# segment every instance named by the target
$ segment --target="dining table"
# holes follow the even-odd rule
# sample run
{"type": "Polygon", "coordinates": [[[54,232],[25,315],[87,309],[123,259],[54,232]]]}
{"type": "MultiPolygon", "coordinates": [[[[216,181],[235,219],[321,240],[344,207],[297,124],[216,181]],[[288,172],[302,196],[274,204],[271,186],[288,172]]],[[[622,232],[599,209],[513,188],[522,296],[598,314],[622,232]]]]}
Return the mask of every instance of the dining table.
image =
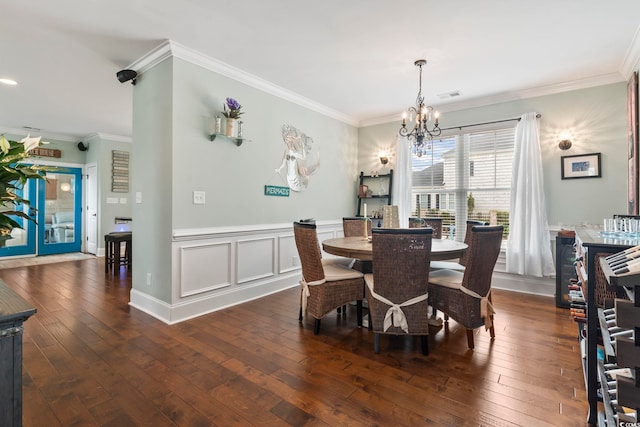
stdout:
{"type": "MultiPolygon", "coordinates": [[[[343,237],[327,239],[322,242],[322,246],[324,251],[330,254],[338,256],[357,259],[363,261],[371,261],[373,257],[371,240],[362,236],[354,237],[343,237]]],[[[439,261],[460,258],[468,246],[464,243],[449,239],[432,239],[431,261],[439,261]]]]}

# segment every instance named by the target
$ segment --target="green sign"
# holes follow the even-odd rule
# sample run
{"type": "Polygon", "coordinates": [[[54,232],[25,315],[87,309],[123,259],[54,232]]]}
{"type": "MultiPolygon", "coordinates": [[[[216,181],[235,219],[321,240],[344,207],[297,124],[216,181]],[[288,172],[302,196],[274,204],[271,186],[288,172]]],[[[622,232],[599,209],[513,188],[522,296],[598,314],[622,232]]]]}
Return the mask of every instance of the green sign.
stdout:
{"type": "Polygon", "coordinates": [[[265,185],[264,188],[264,195],[267,196],[276,196],[289,197],[290,192],[290,188],[288,187],[279,186],[265,185]]]}

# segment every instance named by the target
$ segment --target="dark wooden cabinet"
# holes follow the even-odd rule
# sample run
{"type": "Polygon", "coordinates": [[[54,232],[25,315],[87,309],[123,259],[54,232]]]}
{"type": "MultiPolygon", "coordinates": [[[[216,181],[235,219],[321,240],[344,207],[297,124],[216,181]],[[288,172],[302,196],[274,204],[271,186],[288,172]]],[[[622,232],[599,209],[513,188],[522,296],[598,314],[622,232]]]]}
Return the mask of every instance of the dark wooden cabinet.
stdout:
{"type": "Polygon", "coordinates": [[[4,283],[0,280],[0,426],[22,426],[22,346],[23,324],[37,310],[19,296],[4,283]]]}

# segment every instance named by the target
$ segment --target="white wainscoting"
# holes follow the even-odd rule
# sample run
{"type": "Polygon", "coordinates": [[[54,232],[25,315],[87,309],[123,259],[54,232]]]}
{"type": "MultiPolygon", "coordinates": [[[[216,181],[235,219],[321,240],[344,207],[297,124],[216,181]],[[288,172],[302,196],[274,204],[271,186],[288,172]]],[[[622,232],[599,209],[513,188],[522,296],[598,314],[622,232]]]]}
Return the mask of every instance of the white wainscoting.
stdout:
{"type": "MultiPolygon", "coordinates": [[[[172,324],[228,307],[249,301],[299,285],[301,269],[291,223],[218,228],[174,230],[172,246],[172,304],[167,304],[139,291],[132,290],[132,299],[137,307],[167,323],[172,324]]],[[[319,240],[342,236],[342,220],[317,222],[319,240]]],[[[292,316],[297,316],[297,307],[291,307],[292,316]]]]}
{"type": "MultiPolygon", "coordinates": [[[[131,301],[134,306],[167,323],[172,324],[269,295],[298,285],[301,273],[300,264],[293,234],[292,223],[248,226],[199,229],[174,230],[172,246],[172,303],[168,304],[138,290],[131,290],[131,301]]],[[[494,275],[493,287],[514,291],[552,296],[554,292],[554,281],[550,278],[533,278],[504,273],[504,254],[500,255],[494,275]]],[[[317,222],[317,230],[320,243],[325,239],[343,236],[342,220],[317,222]]],[[[297,314],[297,307],[291,307],[292,316],[297,314]]],[[[323,252],[323,257],[334,257],[323,252]]]]}

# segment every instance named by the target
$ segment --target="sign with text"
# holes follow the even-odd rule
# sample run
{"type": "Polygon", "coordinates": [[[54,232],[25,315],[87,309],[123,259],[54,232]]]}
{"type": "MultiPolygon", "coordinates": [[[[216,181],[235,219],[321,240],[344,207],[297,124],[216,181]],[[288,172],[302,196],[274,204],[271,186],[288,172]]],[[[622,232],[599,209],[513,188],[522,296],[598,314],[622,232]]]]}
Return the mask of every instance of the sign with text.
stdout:
{"type": "Polygon", "coordinates": [[[31,155],[36,156],[46,157],[59,158],[61,157],[61,150],[57,149],[39,148],[35,148],[31,151],[31,155]]]}
{"type": "Polygon", "coordinates": [[[290,192],[290,188],[288,187],[279,186],[265,185],[264,188],[264,195],[267,196],[274,196],[289,197],[290,192]]]}

